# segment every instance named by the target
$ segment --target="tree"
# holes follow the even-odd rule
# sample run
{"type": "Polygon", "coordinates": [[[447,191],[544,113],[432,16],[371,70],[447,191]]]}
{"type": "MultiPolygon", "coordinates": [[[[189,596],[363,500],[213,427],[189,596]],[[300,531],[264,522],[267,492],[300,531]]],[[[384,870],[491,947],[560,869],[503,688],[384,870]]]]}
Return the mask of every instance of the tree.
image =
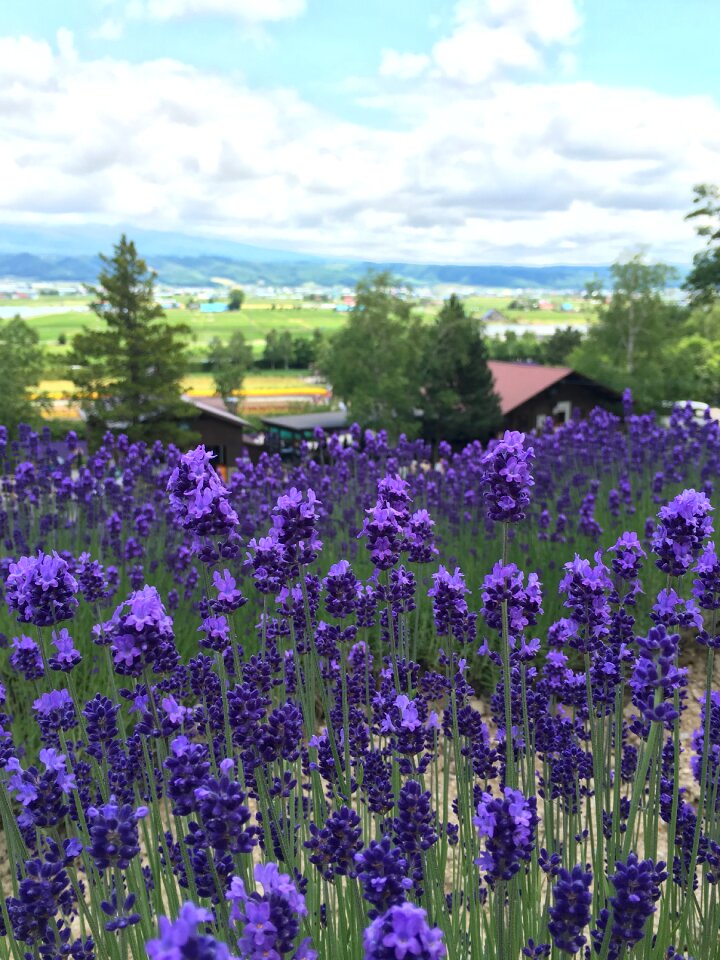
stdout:
{"type": "Polygon", "coordinates": [[[2,379],[2,388],[0,392],[0,423],[13,432],[20,422],[32,423],[37,419],[40,409],[47,404],[45,398],[37,395],[37,388],[42,378],[45,366],[44,356],[37,333],[18,316],[4,322],[0,321],[0,372],[2,379]]]}
{"type": "Polygon", "coordinates": [[[240,331],[236,331],[226,343],[219,338],[212,338],[209,344],[208,357],[215,387],[215,392],[224,399],[226,406],[232,408],[236,406],[236,400],[233,404],[232,396],[241,390],[246,374],[253,364],[253,354],[251,346],[247,343],[244,334],[240,331]]]}
{"type": "Polygon", "coordinates": [[[542,342],[543,362],[549,365],[565,365],[573,351],[581,345],[583,338],[582,332],[570,326],[555,329],[552,335],[542,342]]]}
{"type": "Polygon", "coordinates": [[[245,293],[241,288],[236,288],[231,290],[227,307],[228,311],[239,311],[241,310],[245,300],[245,293]]]}
{"type": "Polygon", "coordinates": [[[498,396],[495,392],[492,374],[488,366],[488,352],[479,323],[467,316],[460,300],[453,294],[444,304],[433,324],[425,330],[422,364],[421,396],[423,436],[434,444],[443,439],[459,446],[478,438],[486,439],[498,429],[502,419],[498,396]]]}
{"type": "Polygon", "coordinates": [[[684,316],[682,310],[664,299],[663,293],[676,273],[672,268],[662,263],[648,263],[642,253],[637,253],[626,262],[616,262],[611,269],[613,284],[611,302],[598,310],[598,315],[582,344],[570,357],[570,364],[580,371],[616,389],[630,386],[641,405],[653,405],[668,399],[665,373],[668,361],[666,347],[681,335],[684,316]]]}
{"type": "Polygon", "coordinates": [[[699,219],[696,229],[697,235],[706,238],[706,248],[694,256],[692,269],[688,275],[683,286],[688,292],[692,307],[709,308],[720,298],[720,187],[714,185],[705,184],[694,187],[693,209],[685,219],[699,219]]]}
{"type": "Polygon", "coordinates": [[[584,283],[583,298],[592,303],[602,302],[604,297],[603,288],[603,281],[599,276],[595,275],[590,279],[584,283]]]}
{"type": "Polygon", "coordinates": [[[292,360],[293,350],[293,339],[289,331],[278,331],[273,328],[268,333],[266,337],[266,343],[263,355],[264,365],[273,369],[280,367],[289,368],[292,360]]]}
{"type": "Polygon", "coordinates": [[[347,403],[351,416],[366,427],[387,429],[392,438],[401,433],[417,434],[420,424],[417,414],[419,403],[419,362],[421,358],[421,321],[413,312],[412,305],[395,292],[397,283],[389,273],[371,272],[356,285],[356,303],[348,317],[348,322],[332,338],[322,360],[322,370],[331,382],[334,394],[347,403]]]}
{"type": "Polygon", "coordinates": [[[187,368],[185,341],[190,332],[187,325],[169,325],[162,309],[155,301],[155,275],[139,257],[134,244],[123,235],[116,246],[112,257],[100,256],[104,266],[99,275],[97,287],[90,289],[94,299],[92,309],[105,324],[106,330],[86,330],[74,336],[69,357],[70,376],[77,388],[75,396],[86,416],[91,439],[96,439],[109,427],[121,428],[132,440],[188,442],[188,434],[179,421],[187,416],[187,406],[183,403],[181,382],[187,368]]]}

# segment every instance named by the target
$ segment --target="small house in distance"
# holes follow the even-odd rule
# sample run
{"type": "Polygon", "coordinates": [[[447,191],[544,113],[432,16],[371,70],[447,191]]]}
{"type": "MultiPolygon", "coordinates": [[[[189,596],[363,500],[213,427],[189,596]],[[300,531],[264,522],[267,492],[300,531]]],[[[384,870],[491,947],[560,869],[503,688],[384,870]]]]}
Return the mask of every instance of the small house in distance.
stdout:
{"type": "Polygon", "coordinates": [[[508,321],[507,317],[500,311],[494,308],[486,311],[480,318],[483,323],[507,323],[508,321]]]}
{"type": "Polygon", "coordinates": [[[488,365],[493,375],[496,391],[499,396],[504,429],[528,431],[542,427],[549,416],[558,423],[567,422],[576,408],[586,415],[594,406],[615,407],[621,399],[619,393],[592,380],[567,367],[547,366],[517,362],[489,361],[488,365]]]}
{"type": "Polygon", "coordinates": [[[182,398],[195,409],[196,414],[188,425],[195,433],[199,434],[202,443],[216,455],[212,465],[220,470],[221,474],[226,474],[227,469],[234,465],[235,460],[243,455],[246,449],[245,434],[253,431],[252,425],[226,408],[222,399],[218,397],[207,397],[199,398],[186,395],[182,398]]]}
{"type": "Polygon", "coordinates": [[[267,451],[280,453],[285,456],[293,456],[302,441],[313,441],[316,428],[322,429],[326,433],[338,433],[347,431],[348,423],[346,414],[341,411],[333,411],[262,418],[261,422],[265,432],[265,447],[267,451]]]}

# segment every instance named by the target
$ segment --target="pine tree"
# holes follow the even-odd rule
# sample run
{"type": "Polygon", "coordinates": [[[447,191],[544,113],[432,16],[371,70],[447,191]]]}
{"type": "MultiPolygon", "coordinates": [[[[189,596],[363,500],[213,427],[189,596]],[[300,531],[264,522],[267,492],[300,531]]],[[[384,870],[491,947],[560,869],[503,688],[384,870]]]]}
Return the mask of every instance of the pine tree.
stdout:
{"type": "Polygon", "coordinates": [[[423,436],[434,444],[443,439],[455,445],[463,445],[475,439],[486,439],[499,429],[501,422],[499,398],[495,392],[492,374],[488,366],[488,351],[479,323],[468,317],[460,300],[453,294],[444,304],[433,325],[426,330],[422,369],[421,405],[423,409],[423,436]]]}
{"type": "Polygon", "coordinates": [[[97,287],[91,290],[94,297],[93,310],[105,325],[105,329],[84,331],[74,337],[69,358],[71,378],[77,387],[75,396],[87,420],[90,439],[95,441],[108,428],[122,430],[131,440],[187,442],[192,436],[183,427],[182,420],[188,417],[188,407],[182,400],[181,380],[187,369],[185,339],[191,331],[186,325],[168,323],[162,308],[155,301],[155,275],[138,255],[134,244],[123,235],[116,246],[112,257],[100,256],[104,266],[99,275],[97,287]]]}

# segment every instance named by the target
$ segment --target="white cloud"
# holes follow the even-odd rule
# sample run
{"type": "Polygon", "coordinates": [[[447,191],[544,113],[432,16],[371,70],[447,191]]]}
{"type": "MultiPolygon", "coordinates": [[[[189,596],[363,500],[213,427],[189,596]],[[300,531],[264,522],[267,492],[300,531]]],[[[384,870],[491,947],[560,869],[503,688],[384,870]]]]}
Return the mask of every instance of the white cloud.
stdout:
{"type": "Polygon", "coordinates": [[[695,183],[716,178],[720,155],[720,108],[710,97],[671,97],[644,90],[603,88],[589,83],[542,84],[492,81],[480,87],[435,78],[412,83],[407,92],[392,82],[372,102],[399,115],[396,130],[345,122],[308,104],[291,90],[254,91],[236,77],[225,77],[167,59],[135,64],[116,59],[78,60],[70,34],[63,34],[55,47],[26,38],[0,38],[0,109],[3,143],[0,153],[0,221],[129,223],[148,228],[221,235],[248,242],[277,242],[302,250],[376,258],[453,262],[594,262],[609,261],[639,242],[651,242],[654,256],[685,261],[696,246],[691,225],[683,222],[695,183]]]}
{"type": "Polygon", "coordinates": [[[297,17],[305,11],[307,0],[134,0],[128,11],[129,16],[142,19],[163,20],[180,19],[199,16],[222,16],[246,22],[257,23],[268,21],[277,21],[297,17]]]}
{"type": "MultiPolygon", "coordinates": [[[[573,42],[580,27],[581,19],[574,0],[458,0],[454,8],[453,27],[450,33],[433,46],[431,53],[435,76],[468,85],[481,85],[512,71],[533,71],[541,68],[549,53],[556,57],[561,70],[566,74],[572,65],[567,50],[555,50],[573,42]]],[[[391,75],[403,79],[413,79],[422,73],[426,63],[425,55],[384,50],[380,70],[381,77],[391,75]],[[412,66],[421,64],[421,68],[412,72],[412,66]],[[405,73],[402,68],[406,63],[409,69],[405,73]]]]}
{"type": "Polygon", "coordinates": [[[403,53],[390,49],[382,50],[379,72],[381,76],[396,77],[405,80],[413,79],[422,74],[430,63],[430,57],[424,54],[403,53]]]}
{"type": "Polygon", "coordinates": [[[539,65],[540,58],[536,49],[519,33],[504,27],[492,28],[476,22],[470,22],[459,27],[449,38],[440,41],[433,47],[433,59],[443,76],[467,84],[479,84],[494,76],[502,69],[506,67],[532,69],[539,65]]]}

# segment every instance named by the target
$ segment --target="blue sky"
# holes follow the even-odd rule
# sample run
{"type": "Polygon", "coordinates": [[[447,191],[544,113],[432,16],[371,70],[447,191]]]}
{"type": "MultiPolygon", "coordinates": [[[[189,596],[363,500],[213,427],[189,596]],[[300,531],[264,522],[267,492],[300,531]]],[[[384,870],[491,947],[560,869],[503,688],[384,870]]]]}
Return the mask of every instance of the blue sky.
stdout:
{"type": "Polygon", "coordinates": [[[230,237],[237,240],[389,258],[539,262],[608,260],[646,241],[665,258],[689,259],[693,232],[683,221],[694,182],[712,178],[720,158],[720,65],[714,52],[720,29],[720,4],[707,0],[367,0],[50,0],[9,1],[0,20],[0,120],[0,176],[14,188],[0,203],[0,219],[9,222],[136,222],[139,226],[230,237]]]}

